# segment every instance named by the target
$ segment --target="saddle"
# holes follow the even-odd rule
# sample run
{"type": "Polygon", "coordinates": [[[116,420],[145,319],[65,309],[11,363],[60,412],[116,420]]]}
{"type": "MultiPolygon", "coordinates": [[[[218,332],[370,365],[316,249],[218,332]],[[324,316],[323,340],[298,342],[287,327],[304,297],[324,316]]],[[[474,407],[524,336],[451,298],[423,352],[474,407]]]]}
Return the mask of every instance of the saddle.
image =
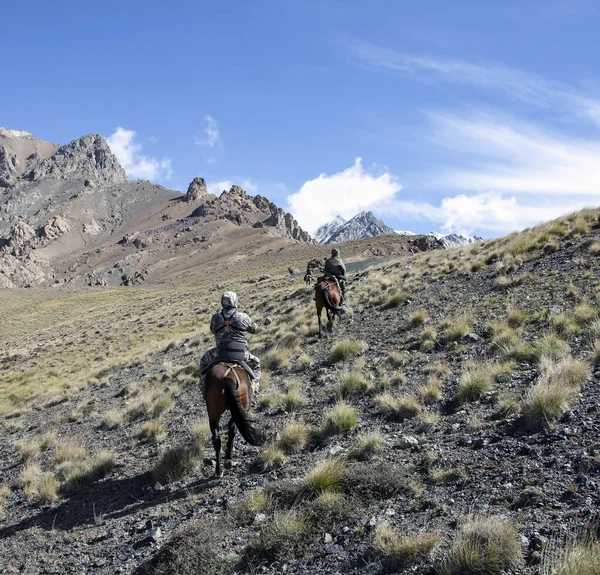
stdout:
{"type": "MultiPolygon", "coordinates": [[[[217,347],[217,358],[209,364],[207,366],[200,375],[203,376],[213,366],[220,363],[238,365],[246,371],[252,380],[256,379],[255,373],[253,371],[245,361],[246,346],[247,345],[241,342],[230,341],[228,342],[221,342],[217,347]]],[[[234,370],[234,375],[237,377],[234,370]]]]}
{"type": "MultiPolygon", "coordinates": [[[[327,284],[323,287],[326,291],[332,283],[337,286],[341,293],[341,287],[338,279],[336,276],[328,275],[324,275],[317,278],[316,282],[315,289],[316,290],[320,283],[324,281],[327,284]]],[[[341,278],[344,279],[346,278],[341,278]]]]}

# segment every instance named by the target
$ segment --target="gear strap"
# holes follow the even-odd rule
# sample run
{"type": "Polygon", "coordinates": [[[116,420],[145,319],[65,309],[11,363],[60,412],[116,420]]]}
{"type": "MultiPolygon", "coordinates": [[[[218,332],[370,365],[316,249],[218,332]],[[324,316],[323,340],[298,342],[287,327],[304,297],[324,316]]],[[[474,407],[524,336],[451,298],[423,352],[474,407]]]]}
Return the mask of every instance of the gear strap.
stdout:
{"type": "Polygon", "coordinates": [[[227,369],[222,376],[224,380],[231,372],[233,372],[236,382],[236,390],[238,389],[241,383],[239,376],[236,370],[235,369],[235,365],[229,365],[227,369]]]}

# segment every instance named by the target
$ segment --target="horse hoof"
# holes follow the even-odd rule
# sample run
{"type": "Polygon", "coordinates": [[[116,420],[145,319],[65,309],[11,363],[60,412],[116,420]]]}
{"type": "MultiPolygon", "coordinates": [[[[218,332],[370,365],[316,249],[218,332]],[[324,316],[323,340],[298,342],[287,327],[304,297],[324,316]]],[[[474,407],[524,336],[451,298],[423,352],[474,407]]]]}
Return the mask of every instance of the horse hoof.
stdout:
{"type": "Polygon", "coordinates": [[[224,463],[224,468],[229,470],[230,469],[232,468],[232,464],[231,460],[226,460],[224,463]]]}
{"type": "Polygon", "coordinates": [[[215,472],[215,478],[221,479],[222,477],[223,479],[223,471],[219,471],[221,472],[215,472]]]}

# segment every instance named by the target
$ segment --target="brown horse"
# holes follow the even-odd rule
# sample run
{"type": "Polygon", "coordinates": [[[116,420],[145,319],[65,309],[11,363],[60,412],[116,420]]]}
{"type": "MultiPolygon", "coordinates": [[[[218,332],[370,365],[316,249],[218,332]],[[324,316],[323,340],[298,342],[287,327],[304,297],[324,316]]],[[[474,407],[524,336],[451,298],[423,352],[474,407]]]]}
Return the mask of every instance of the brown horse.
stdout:
{"type": "Polygon", "coordinates": [[[322,338],[322,328],[321,313],[324,308],[327,316],[327,330],[332,333],[333,327],[333,321],[336,315],[341,312],[340,308],[341,300],[341,293],[339,287],[335,281],[320,277],[317,281],[315,288],[315,298],[319,330],[319,338],[322,338]]]}
{"type": "Polygon", "coordinates": [[[255,427],[246,414],[251,400],[251,386],[249,376],[245,369],[234,363],[221,362],[212,366],[208,371],[205,378],[204,392],[213,444],[216,454],[216,475],[222,478],[221,459],[221,440],[219,434],[219,424],[221,416],[227,409],[232,414],[228,424],[228,438],[225,453],[226,467],[231,461],[234,436],[236,427],[247,442],[252,445],[257,446],[262,445],[265,441],[263,433],[255,427]]]}

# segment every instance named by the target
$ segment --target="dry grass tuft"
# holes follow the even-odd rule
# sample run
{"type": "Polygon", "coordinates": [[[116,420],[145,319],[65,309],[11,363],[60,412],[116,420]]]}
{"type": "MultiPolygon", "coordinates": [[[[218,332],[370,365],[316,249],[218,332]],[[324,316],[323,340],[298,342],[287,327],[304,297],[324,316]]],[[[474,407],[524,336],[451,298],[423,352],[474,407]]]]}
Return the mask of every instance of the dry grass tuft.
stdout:
{"type": "Polygon", "coordinates": [[[469,333],[472,329],[476,319],[470,315],[464,315],[446,321],[442,324],[443,328],[443,335],[448,342],[452,342],[457,341],[469,333]]]}
{"type": "Polygon", "coordinates": [[[355,408],[342,401],[335,405],[327,414],[325,420],[324,432],[328,435],[344,433],[354,428],[358,423],[358,415],[355,408]]]}
{"type": "Polygon", "coordinates": [[[305,539],[309,526],[305,518],[296,510],[276,513],[272,520],[268,522],[250,542],[246,550],[246,554],[251,563],[259,563],[270,562],[296,556],[302,553],[305,543],[305,539]]]}
{"type": "Polygon", "coordinates": [[[555,333],[550,331],[545,334],[535,342],[534,349],[536,356],[540,362],[542,357],[549,358],[557,361],[569,355],[571,350],[569,344],[555,333]]]}
{"type": "Polygon", "coordinates": [[[425,385],[421,386],[418,391],[419,396],[420,396],[425,404],[431,404],[441,399],[443,383],[438,377],[431,377],[425,385]]]}
{"type": "Polygon", "coordinates": [[[373,539],[373,548],[386,559],[401,563],[408,562],[415,562],[425,559],[433,550],[437,544],[440,538],[440,534],[424,532],[412,534],[402,533],[397,533],[388,523],[381,523],[376,530],[373,539]]]}
{"type": "Polygon", "coordinates": [[[161,442],[165,440],[168,434],[166,428],[157,420],[153,420],[145,422],[141,425],[136,434],[137,439],[144,442],[161,442]]]}
{"type": "Polygon", "coordinates": [[[168,396],[162,396],[157,399],[154,403],[151,410],[150,414],[152,419],[157,419],[163,414],[167,412],[171,409],[173,404],[172,399],[168,396]]]}
{"type": "Polygon", "coordinates": [[[395,421],[402,421],[405,419],[415,417],[421,411],[422,407],[417,397],[413,395],[404,395],[398,398],[390,394],[382,394],[373,398],[378,412],[395,421]]]}
{"type": "Polygon", "coordinates": [[[541,572],[545,575],[598,575],[600,563],[600,541],[591,533],[587,533],[580,537],[570,537],[562,549],[557,550],[552,548],[546,549],[543,556],[541,572]]]}
{"type": "Polygon", "coordinates": [[[461,376],[459,386],[459,397],[462,402],[475,401],[479,399],[485,394],[490,391],[494,383],[499,377],[509,375],[514,366],[511,362],[499,363],[485,363],[467,362],[464,367],[461,376]]]}
{"type": "Polygon", "coordinates": [[[542,362],[541,369],[542,373],[538,381],[528,392],[523,402],[522,411],[525,425],[530,428],[539,428],[546,424],[550,424],[558,419],[567,411],[578,395],[580,387],[589,374],[589,366],[582,361],[571,357],[566,357],[556,364],[550,360],[542,362]]]}
{"type": "Polygon", "coordinates": [[[426,432],[431,430],[435,428],[439,423],[440,419],[440,415],[438,412],[430,411],[422,411],[417,417],[417,426],[418,430],[422,432],[426,432]]]}
{"type": "Polygon", "coordinates": [[[269,393],[261,394],[258,399],[258,404],[261,409],[272,409],[281,403],[285,398],[280,392],[273,391],[269,393]]]}
{"type": "Polygon", "coordinates": [[[288,423],[281,433],[277,445],[279,447],[286,453],[290,453],[299,452],[303,450],[308,440],[309,432],[308,427],[300,421],[293,421],[288,423]]]}
{"type": "Polygon", "coordinates": [[[366,342],[354,340],[343,340],[336,344],[331,353],[330,358],[330,363],[336,363],[354,358],[363,353],[367,348],[366,342]]]}
{"type": "Polygon", "coordinates": [[[36,441],[31,441],[23,443],[18,443],[16,446],[18,451],[19,457],[19,462],[24,463],[36,459],[39,454],[41,450],[40,442],[36,441]]]}
{"type": "Polygon", "coordinates": [[[338,376],[338,380],[336,384],[336,392],[337,396],[343,399],[351,395],[367,390],[369,387],[368,382],[360,370],[355,369],[351,371],[341,372],[338,376]]]}
{"type": "Polygon", "coordinates": [[[37,486],[41,473],[41,468],[37,463],[29,462],[22,469],[19,476],[19,484],[27,499],[32,499],[37,493],[37,486]]]}
{"type": "Polygon", "coordinates": [[[412,329],[413,328],[418,327],[424,324],[428,319],[428,313],[424,310],[418,310],[414,312],[410,315],[409,324],[412,329]]]}
{"type": "Polygon", "coordinates": [[[285,398],[286,408],[289,411],[294,411],[306,405],[308,401],[302,390],[302,384],[298,381],[289,381],[287,388],[287,393],[285,398]]]}
{"type": "Polygon", "coordinates": [[[314,494],[324,492],[336,492],[340,491],[345,468],[345,463],[339,459],[328,459],[318,464],[317,466],[307,473],[304,479],[304,485],[307,491],[314,494]]]}
{"type": "Polygon", "coordinates": [[[508,569],[516,568],[521,564],[522,558],[521,543],[514,524],[511,520],[503,516],[491,516],[489,517],[472,517],[463,522],[441,569],[441,573],[445,575],[460,575],[469,574],[498,575],[508,569]]]}
{"type": "Polygon", "coordinates": [[[374,454],[384,449],[385,443],[383,436],[378,432],[371,432],[360,435],[348,454],[348,458],[360,461],[367,461],[371,459],[374,454]]]}
{"type": "Polygon", "coordinates": [[[60,444],[56,446],[53,458],[54,464],[59,465],[66,462],[79,461],[84,460],[87,456],[87,451],[85,447],[79,443],[69,442],[70,443],[60,444]]]}
{"type": "Polygon", "coordinates": [[[392,309],[395,308],[409,300],[413,296],[410,293],[394,289],[391,293],[387,300],[383,303],[382,308],[384,310],[392,309]]]}
{"type": "Polygon", "coordinates": [[[120,426],[123,422],[123,416],[122,412],[117,409],[110,409],[104,416],[101,422],[101,426],[106,429],[114,429],[120,426]]]}
{"type": "Polygon", "coordinates": [[[263,469],[267,470],[280,468],[287,462],[287,458],[285,454],[281,449],[274,445],[267,448],[262,451],[260,456],[261,462],[263,469]]]}

